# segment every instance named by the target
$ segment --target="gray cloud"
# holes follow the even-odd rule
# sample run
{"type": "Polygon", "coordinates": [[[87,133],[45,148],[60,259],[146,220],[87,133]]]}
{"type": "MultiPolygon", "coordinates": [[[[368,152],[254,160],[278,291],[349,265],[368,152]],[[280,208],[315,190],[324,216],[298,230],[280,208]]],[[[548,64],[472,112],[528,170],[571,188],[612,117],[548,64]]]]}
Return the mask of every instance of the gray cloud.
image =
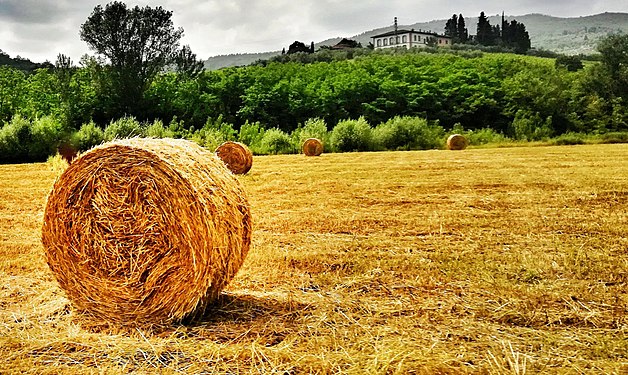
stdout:
{"type": "MultiPolygon", "coordinates": [[[[503,10],[508,15],[521,15],[531,13],[540,13],[563,17],[583,16],[607,11],[628,12],[627,0],[486,0],[475,2],[456,0],[364,0],[356,3],[343,0],[304,0],[297,2],[290,0],[212,0],[199,2],[194,0],[124,0],[130,6],[160,6],[173,11],[173,20],[176,26],[184,27],[185,35],[181,43],[188,44],[201,59],[220,54],[272,51],[286,47],[295,40],[316,42],[335,37],[350,37],[368,30],[390,25],[394,16],[399,17],[400,25],[448,18],[455,13],[475,18],[483,10],[488,15],[500,14],[503,10]]],[[[79,36],[79,29],[97,4],[105,4],[109,1],[37,0],[0,0],[0,49],[13,56],[19,55],[40,62],[45,60],[54,61],[58,53],[69,55],[76,61],[89,50],[79,36]]]]}

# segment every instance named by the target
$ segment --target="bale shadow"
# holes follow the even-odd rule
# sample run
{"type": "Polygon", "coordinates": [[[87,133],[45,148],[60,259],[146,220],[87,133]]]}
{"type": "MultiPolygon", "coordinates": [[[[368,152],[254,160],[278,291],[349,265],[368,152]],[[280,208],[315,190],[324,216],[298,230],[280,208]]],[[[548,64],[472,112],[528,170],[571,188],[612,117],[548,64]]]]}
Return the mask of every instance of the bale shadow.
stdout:
{"type": "Polygon", "coordinates": [[[282,342],[286,336],[297,331],[303,319],[314,307],[310,304],[306,304],[293,301],[283,301],[271,298],[264,298],[248,295],[223,294],[200,314],[164,331],[159,335],[168,334],[174,334],[184,338],[210,340],[220,343],[239,343],[254,342],[266,346],[274,346],[282,342]]]}

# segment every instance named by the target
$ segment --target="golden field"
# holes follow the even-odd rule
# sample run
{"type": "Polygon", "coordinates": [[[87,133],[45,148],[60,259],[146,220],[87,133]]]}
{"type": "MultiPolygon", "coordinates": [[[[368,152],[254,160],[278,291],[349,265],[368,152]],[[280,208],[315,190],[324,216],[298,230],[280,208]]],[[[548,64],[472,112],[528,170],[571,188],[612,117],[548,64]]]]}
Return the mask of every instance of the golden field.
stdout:
{"type": "Polygon", "coordinates": [[[248,192],[254,220],[253,246],[242,268],[225,292],[200,321],[152,329],[123,330],[94,323],[90,317],[76,313],[45,263],[40,237],[44,205],[58,171],[50,164],[0,165],[0,373],[67,374],[86,373],[288,373],[484,373],[507,374],[542,373],[628,373],[628,144],[403,152],[324,154],[318,158],[293,155],[255,157],[251,173],[238,177],[248,192]]]}

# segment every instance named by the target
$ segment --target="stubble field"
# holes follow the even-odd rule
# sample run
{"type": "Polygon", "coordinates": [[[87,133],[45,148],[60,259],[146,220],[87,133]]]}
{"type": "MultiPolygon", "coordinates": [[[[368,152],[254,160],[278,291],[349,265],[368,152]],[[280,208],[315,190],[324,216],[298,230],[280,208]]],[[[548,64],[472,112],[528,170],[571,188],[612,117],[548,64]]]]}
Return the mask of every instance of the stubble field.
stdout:
{"type": "Polygon", "coordinates": [[[440,151],[330,154],[309,158],[299,155],[256,157],[250,174],[239,178],[248,192],[254,220],[253,244],[245,264],[223,295],[200,321],[152,329],[121,330],[97,324],[74,310],[45,263],[40,237],[44,204],[56,174],[50,164],[0,165],[0,373],[383,373],[628,373],[628,144],[440,151]]]}

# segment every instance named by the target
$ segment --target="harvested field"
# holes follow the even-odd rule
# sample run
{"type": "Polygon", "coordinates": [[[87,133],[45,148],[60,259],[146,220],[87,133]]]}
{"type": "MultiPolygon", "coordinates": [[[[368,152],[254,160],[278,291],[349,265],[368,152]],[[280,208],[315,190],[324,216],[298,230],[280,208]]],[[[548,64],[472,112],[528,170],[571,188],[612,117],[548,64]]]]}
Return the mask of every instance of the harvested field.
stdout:
{"type": "Polygon", "coordinates": [[[44,205],[56,173],[49,164],[0,165],[0,373],[268,373],[627,373],[628,365],[628,144],[490,149],[468,149],[463,152],[440,151],[324,154],[316,159],[292,155],[255,157],[255,168],[239,179],[247,190],[254,224],[251,250],[243,266],[220,299],[199,321],[151,331],[123,331],[104,325],[95,326],[73,309],[47,267],[40,239],[44,205]]]}

